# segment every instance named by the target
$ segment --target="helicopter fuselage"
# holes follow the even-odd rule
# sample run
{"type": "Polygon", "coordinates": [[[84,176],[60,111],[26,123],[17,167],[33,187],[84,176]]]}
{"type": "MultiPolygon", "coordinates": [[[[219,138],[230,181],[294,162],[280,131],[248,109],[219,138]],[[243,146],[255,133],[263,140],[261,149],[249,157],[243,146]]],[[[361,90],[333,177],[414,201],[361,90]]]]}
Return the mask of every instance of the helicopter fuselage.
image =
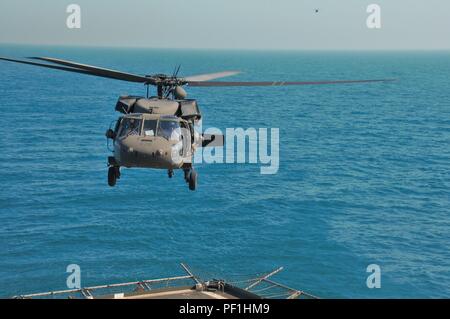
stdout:
{"type": "Polygon", "coordinates": [[[108,182],[113,187],[117,178],[120,178],[120,167],[132,168],[133,167],[142,168],[167,169],[170,177],[172,177],[174,169],[183,169],[188,183],[192,169],[192,158],[196,149],[202,143],[201,134],[195,131],[195,125],[202,118],[196,100],[181,100],[167,99],[155,97],[147,98],[131,96],[121,96],[116,105],[116,110],[124,114],[117,120],[114,128],[110,128],[106,133],[107,138],[112,140],[113,146],[113,154],[108,159],[108,164],[110,168],[108,182]]]}
{"type": "Polygon", "coordinates": [[[195,142],[190,132],[193,128],[190,122],[172,115],[168,115],[137,113],[133,113],[120,117],[114,130],[113,149],[113,154],[116,166],[165,169],[180,169],[183,165],[191,163],[193,145],[195,142]]]}

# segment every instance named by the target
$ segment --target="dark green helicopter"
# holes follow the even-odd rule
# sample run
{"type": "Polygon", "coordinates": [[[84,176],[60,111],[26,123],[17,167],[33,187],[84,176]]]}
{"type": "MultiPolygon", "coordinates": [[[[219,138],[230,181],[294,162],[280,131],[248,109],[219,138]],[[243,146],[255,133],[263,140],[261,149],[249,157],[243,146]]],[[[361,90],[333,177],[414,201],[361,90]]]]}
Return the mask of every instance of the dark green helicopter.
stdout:
{"type": "Polygon", "coordinates": [[[113,187],[121,176],[120,167],[132,167],[162,169],[167,170],[169,178],[173,176],[175,169],[182,169],[184,173],[184,178],[191,191],[196,189],[198,176],[193,166],[193,157],[196,150],[201,147],[223,145],[224,140],[223,136],[215,135],[206,135],[195,130],[196,125],[201,118],[201,112],[195,99],[188,99],[184,86],[197,87],[266,86],[310,85],[362,83],[393,81],[384,79],[368,80],[352,80],[295,82],[283,81],[234,82],[210,81],[216,79],[236,75],[239,71],[228,71],[183,77],[178,77],[179,66],[172,75],[159,74],[143,76],[64,60],[46,57],[31,57],[27,60],[22,60],[0,57],[0,60],[89,75],[144,84],[147,88],[147,96],[120,96],[114,110],[123,114],[117,121],[114,127],[107,130],[106,137],[114,143],[113,155],[108,157],[108,184],[113,187]],[[156,96],[149,96],[149,85],[157,87],[156,96]],[[35,60],[47,63],[34,62],[35,60]]]}

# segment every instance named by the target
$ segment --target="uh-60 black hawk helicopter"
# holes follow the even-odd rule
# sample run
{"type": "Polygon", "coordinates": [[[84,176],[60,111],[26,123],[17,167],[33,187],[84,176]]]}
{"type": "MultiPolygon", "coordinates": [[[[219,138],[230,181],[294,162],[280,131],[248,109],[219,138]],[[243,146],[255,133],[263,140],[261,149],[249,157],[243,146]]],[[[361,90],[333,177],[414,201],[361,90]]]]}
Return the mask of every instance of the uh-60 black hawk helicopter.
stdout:
{"type": "Polygon", "coordinates": [[[236,75],[239,71],[229,71],[184,77],[178,77],[179,66],[172,75],[159,74],[142,76],[59,59],[44,57],[31,57],[27,60],[20,60],[0,57],[0,60],[25,64],[131,82],[142,83],[147,86],[147,96],[120,96],[114,110],[124,114],[118,120],[114,128],[107,130],[106,137],[112,140],[114,146],[113,155],[108,157],[108,184],[113,187],[121,176],[120,167],[132,167],[166,169],[171,179],[175,169],[182,169],[190,190],[195,190],[197,185],[197,174],[193,166],[193,155],[197,148],[210,145],[220,146],[223,141],[223,136],[214,135],[208,136],[195,131],[195,126],[201,118],[201,112],[195,99],[187,99],[187,94],[182,86],[199,87],[261,86],[310,85],[356,83],[382,82],[391,80],[350,80],[303,82],[275,82],[271,81],[257,82],[219,82],[210,80],[236,75]],[[156,86],[158,95],[149,97],[149,85],[156,86]],[[46,61],[46,63],[34,62],[30,60],[46,61]]]}

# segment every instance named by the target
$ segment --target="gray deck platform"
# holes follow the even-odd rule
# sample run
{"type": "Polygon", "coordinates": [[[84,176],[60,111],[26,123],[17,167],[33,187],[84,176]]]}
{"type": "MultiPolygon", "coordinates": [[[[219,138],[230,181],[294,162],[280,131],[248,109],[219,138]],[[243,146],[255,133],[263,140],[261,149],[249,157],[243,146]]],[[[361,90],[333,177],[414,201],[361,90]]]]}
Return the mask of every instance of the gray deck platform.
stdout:
{"type": "Polygon", "coordinates": [[[194,274],[185,264],[180,264],[188,275],[182,276],[106,285],[67,290],[56,291],[24,295],[16,296],[13,298],[30,299],[59,299],[63,298],[76,299],[261,299],[268,298],[281,299],[318,298],[312,295],[275,282],[268,278],[282,270],[282,267],[268,273],[252,278],[236,281],[230,281],[214,279],[212,280],[205,280],[194,274]]]}

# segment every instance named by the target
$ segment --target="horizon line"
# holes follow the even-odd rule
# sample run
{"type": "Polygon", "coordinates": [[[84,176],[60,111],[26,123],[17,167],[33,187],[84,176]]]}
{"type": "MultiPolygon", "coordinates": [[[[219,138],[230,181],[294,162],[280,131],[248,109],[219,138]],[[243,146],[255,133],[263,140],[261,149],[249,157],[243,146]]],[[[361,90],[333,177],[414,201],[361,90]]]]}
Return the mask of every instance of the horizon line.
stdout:
{"type": "Polygon", "coordinates": [[[349,49],[341,48],[247,48],[203,47],[162,47],[157,46],[153,47],[149,46],[131,46],[103,45],[81,44],[65,44],[43,43],[42,44],[36,43],[24,43],[4,42],[0,42],[0,46],[24,46],[37,47],[41,46],[48,47],[58,47],[81,48],[90,48],[94,49],[98,48],[113,49],[139,49],[162,50],[177,50],[220,51],[254,51],[265,52],[269,51],[284,52],[318,51],[323,52],[329,51],[330,52],[424,52],[438,52],[436,51],[445,52],[450,51],[450,48],[374,48],[347,48],[349,49]]]}

